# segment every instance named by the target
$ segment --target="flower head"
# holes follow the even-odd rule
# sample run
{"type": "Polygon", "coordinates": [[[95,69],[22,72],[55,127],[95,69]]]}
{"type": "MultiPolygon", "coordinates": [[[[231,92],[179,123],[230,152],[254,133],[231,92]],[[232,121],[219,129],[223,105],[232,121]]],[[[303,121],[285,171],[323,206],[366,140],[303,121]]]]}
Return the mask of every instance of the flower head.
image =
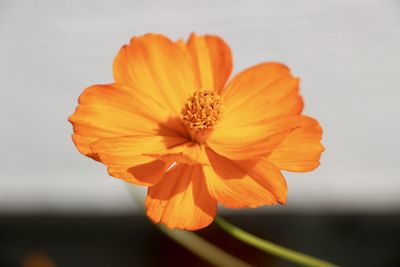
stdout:
{"type": "Polygon", "coordinates": [[[227,83],[232,69],[232,54],[226,43],[217,36],[199,36],[192,34],[186,43],[181,40],[174,42],[161,35],[147,34],[140,37],[134,37],[129,44],[122,47],[115,59],[113,69],[115,82],[107,85],[95,85],[86,89],[79,98],[79,106],[69,119],[74,128],[73,141],[80,152],[106,165],[110,175],[138,185],[149,186],[146,201],[147,215],[156,223],[161,222],[172,228],[195,230],[209,225],[215,216],[217,203],[229,208],[241,208],[286,203],[287,184],[280,170],[299,172],[310,171],[317,167],[323,147],[320,143],[322,131],[317,121],[302,114],[303,102],[299,94],[299,80],[291,75],[289,69],[283,64],[270,62],[257,65],[240,72],[227,83]]]}

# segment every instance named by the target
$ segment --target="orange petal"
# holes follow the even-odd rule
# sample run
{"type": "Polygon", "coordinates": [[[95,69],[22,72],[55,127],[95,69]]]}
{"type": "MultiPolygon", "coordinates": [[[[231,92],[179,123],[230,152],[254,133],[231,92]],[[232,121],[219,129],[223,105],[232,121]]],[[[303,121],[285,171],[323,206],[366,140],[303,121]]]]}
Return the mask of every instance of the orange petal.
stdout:
{"type": "Polygon", "coordinates": [[[322,130],[317,121],[306,116],[300,127],[292,131],[284,141],[276,148],[273,151],[268,158],[272,162],[281,169],[297,172],[301,172],[310,171],[319,166],[319,161],[321,153],[325,150],[320,142],[322,135],[322,130]]]}
{"type": "Polygon", "coordinates": [[[156,185],[149,188],[146,200],[147,215],[156,223],[160,222],[165,224],[170,228],[174,228],[190,230],[197,230],[208,226],[213,220],[215,216],[217,203],[209,194],[206,187],[200,165],[192,165],[178,164],[175,168],[167,172],[164,176],[161,182],[156,185]]]}
{"type": "Polygon", "coordinates": [[[247,171],[248,175],[254,179],[254,180],[272,193],[280,204],[286,204],[287,196],[287,184],[285,179],[278,168],[267,159],[262,157],[253,167],[249,168],[249,164],[245,161],[240,162],[239,165],[243,169],[247,171]]]}
{"type": "Polygon", "coordinates": [[[213,131],[206,144],[219,154],[231,159],[240,160],[266,155],[275,149],[286,137],[294,129],[300,126],[303,120],[307,120],[307,118],[303,116],[287,116],[265,121],[261,121],[247,126],[224,125],[220,125],[213,131]]]}
{"type": "Polygon", "coordinates": [[[160,159],[167,162],[172,162],[183,163],[191,165],[195,164],[199,164],[203,165],[208,163],[207,157],[204,150],[204,146],[189,141],[171,149],[165,154],[147,154],[145,155],[160,159]]]}
{"type": "Polygon", "coordinates": [[[143,156],[143,154],[150,153],[166,153],[168,149],[183,143],[187,140],[178,137],[160,136],[129,136],[125,137],[105,138],[91,144],[91,148],[99,157],[102,162],[108,166],[108,170],[111,175],[129,182],[144,185],[151,185],[159,182],[164,171],[168,168],[171,163],[154,159],[150,157],[143,156]],[[154,171],[150,170],[154,167],[154,171]]]}
{"type": "Polygon", "coordinates": [[[131,167],[127,165],[123,165],[113,164],[108,167],[108,173],[112,176],[133,184],[145,186],[150,186],[156,184],[161,181],[163,175],[168,168],[170,168],[171,164],[164,161],[156,160],[146,157],[140,156],[130,158],[135,166],[131,167]]]}
{"type": "Polygon", "coordinates": [[[277,203],[286,203],[287,186],[285,179],[277,168],[266,159],[239,161],[233,161],[217,154],[210,149],[206,149],[211,166],[202,166],[206,179],[207,186],[211,196],[218,200],[224,206],[230,208],[257,207],[263,205],[271,205],[277,203]]]}
{"type": "Polygon", "coordinates": [[[134,91],[132,88],[120,85],[96,85],[88,88],[82,93],[79,99],[79,105],[73,115],[69,117],[69,121],[73,124],[74,132],[73,139],[80,152],[96,159],[96,156],[91,149],[89,144],[102,138],[129,135],[143,135],[156,134],[159,128],[160,122],[167,119],[165,110],[158,102],[150,97],[146,94],[138,91],[134,91]]]}
{"type": "Polygon", "coordinates": [[[100,160],[97,154],[94,153],[90,147],[90,144],[98,140],[97,138],[91,137],[87,137],[75,134],[72,134],[72,139],[79,152],[97,161],[99,161],[100,160]]]}
{"type": "Polygon", "coordinates": [[[198,36],[193,33],[188,40],[187,46],[195,67],[199,81],[199,89],[221,91],[230,75],[232,68],[232,55],[229,47],[220,37],[208,35],[202,36],[198,36]]]}
{"type": "Polygon", "coordinates": [[[129,174],[130,173],[139,181],[144,185],[150,186],[156,184],[161,181],[162,178],[165,172],[169,167],[170,169],[171,164],[164,161],[158,160],[153,160],[153,161],[135,166],[128,169],[129,174]]]}
{"type": "Polygon", "coordinates": [[[288,68],[282,64],[276,63],[263,63],[255,66],[243,71],[234,77],[223,93],[224,99],[224,117],[220,123],[230,125],[247,125],[262,120],[270,119],[278,116],[297,115],[301,113],[303,107],[303,103],[299,93],[299,80],[291,76],[288,68]]]}
{"type": "Polygon", "coordinates": [[[168,107],[171,115],[179,115],[184,103],[196,86],[194,72],[189,56],[184,51],[181,47],[162,35],[148,34],[138,38],[136,37],[132,38],[131,43],[122,47],[114,61],[114,77],[116,82],[133,86],[136,90],[140,90],[145,92],[161,102],[163,106],[168,107]]]}

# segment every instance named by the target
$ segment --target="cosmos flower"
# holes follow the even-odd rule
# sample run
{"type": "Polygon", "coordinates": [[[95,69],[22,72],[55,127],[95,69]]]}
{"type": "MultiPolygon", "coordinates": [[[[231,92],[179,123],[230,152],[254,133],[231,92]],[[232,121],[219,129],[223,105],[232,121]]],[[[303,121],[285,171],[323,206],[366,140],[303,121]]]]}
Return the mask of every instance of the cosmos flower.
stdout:
{"type": "Polygon", "coordinates": [[[156,223],[162,223],[171,228],[195,230],[205,227],[214,220],[218,203],[227,208],[254,208],[264,205],[285,204],[287,197],[287,184],[280,170],[299,172],[311,171],[317,167],[323,147],[320,143],[322,131],[316,119],[301,115],[303,102],[299,92],[299,79],[292,76],[289,69],[283,64],[271,62],[259,64],[240,72],[227,83],[232,70],[232,55],[229,47],[220,37],[208,35],[202,36],[192,34],[186,43],[181,40],[174,42],[161,35],[147,34],[140,37],[133,37],[130,44],[122,46],[113,64],[114,83],[105,85],[95,85],[86,89],[81,95],[75,112],[69,119],[73,126],[73,141],[80,152],[106,165],[110,175],[131,183],[148,187],[145,203],[148,217],[156,223]]]}

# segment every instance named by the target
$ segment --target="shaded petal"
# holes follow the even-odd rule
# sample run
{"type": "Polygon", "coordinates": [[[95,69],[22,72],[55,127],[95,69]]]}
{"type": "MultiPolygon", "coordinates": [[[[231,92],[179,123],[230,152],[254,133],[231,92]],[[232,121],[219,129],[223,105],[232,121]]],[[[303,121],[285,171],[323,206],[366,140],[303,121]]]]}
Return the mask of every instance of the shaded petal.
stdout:
{"type": "Polygon", "coordinates": [[[287,184],[285,179],[278,168],[266,158],[262,158],[258,160],[254,167],[250,168],[246,161],[239,162],[239,164],[243,169],[247,171],[248,175],[254,179],[254,180],[272,193],[280,204],[286,204],[287,196],[287,184]]]}
{"type": "Polygon", "coordinates": [[[181,145],[175,147],[169,150],[168,153],[162,154],[146,154],[146,155],[163,160],[167,162],[172,162],[183,163],[191,165],[195,164],[199,164],[203,165],[208,163],[207,157],[204,150],[204,146],[199,144],[189,141],[181,145]]]}
{"type": "Polygon", "coordinates": [[[143,93],[132,90],[132,88],[121,85],[96,85],[88,88],[83,92],[79,98],[79,105],[73,115],[69,117],[69,121],[73,124],[74,131],[73,140],[80,152],[93,158],[97,159],[97,157],[90,148],[90,144],[102,138],[129,135],[147,135],[156,134],[159,128],[160,121],[166,120],[166,113],[162,106],[155,100],[143,93]]]}
{"type": "Polygon", "coordinates": [[[147,214],[153,222],[158,223],[160,222],[165,224],[170,228],[174,228],[190,230],[197,230],[208,226],[213,220],[215,216],[217,203],[209,194],[206,187],[200,165],[193,165],[177,164],[177,166],[165,174],[161,182],[156,185],[149,188],[146,202],[147,214]]]}
{"type": "Polygon", "coordinates": [[[262,121],[245,126],[237,126],[227,127],[227,124],[223,127],[219,125],[211,134],[207,142],[210,147],[219,154],[231,159],[240,160],[266,155],[275,149],[288,135],[292,131],[301,125],[303,120],[309,120],[304,116],[287,116],[270,120],[262,121]]]}
{"type": "Polygon", "coordinates": [[[159,182],[164,171],[170,166],[171,162],[157,160],[143,155],[147,153],[166,153],[170,149],[183,143],[187,140],[179,137],[159,136],[129,136],[123,137],[105,138],[91,144],[91,148],[99,157],[102,162],[108,166],[108,170],[111,176],[122,179],[129,182],[144,185],[151,185],[159,182]],[[154,171],[150,170],[154,167],[154,171]]]}
{"type": "Polygon", "coordinates": [[[170,165],[171,164],[163,161],[156,161],[150,158],[141,156],[131,158],[135,165],[136,166],[131,167],[124,165],[119,165],[115,164],[111,165],[107,168],[109,174],[114,177],[118,178],[130,183],[143,186],[150,186],[160,182],[165,171],[169,168],[170,165]],[[148,169],[153,168],[154,169],[150,172],[145,173],[148,169]]]}
{"type": "Polygon", "coordinates": [[[180,114],[183,104],[195,88],[196,84],[194,71],[189,57],[180,46],[162,35],[147,34],[139,38],[135,37],[131,40],[130,44],[122,47],[114,61],[114,77],[116,82],[133,86],[136,90],[140,90],[145,92],[161,102],[163,106],[168,107],[171,115],[175,115],[180,114]]]}
{"type": "Polygon", "coordinates": [[[278,63],[263,63],[245,70],[234,77],[223,93],[224,100],[224,116],[221,122],[221,127],[225,127],[225,125],[248,125],[261,120],[265,120],[280,116],[297,115],[301,113],[303,106],[303,101],[299,94],[299,80],[291,75],[287,67],[278,63]]]}
{"type": "Polygon", "coordinates": [[[130,173],[139,181],[144,185],[149,186],[156,184],[161,181],[162,178],[165,172],[171,165],[172,164],[165,161],[159,160],[154,160],[147,163],[137,165],[128,169],[129,174],[130,173]]]}
{"type": "Polygon", "coordinates": [[[297,172],[301,172],[310,171],[319,166],[319,161],[321,154],[324,150],[324,148],[320,142],[322,135],[322,130],[317,121],[314,119],[307,117],[302,122],[301,126],[292,131],[284,141],[276,148],[271,153],[268,158],[277,166],[281,169],[297,172]]]}
{"type": "Polygon", "coordinates": [[[258,207],[264,205],[271,205],[277,203],[286,203],[287,186],[285,179],[277,168],[267,160],[263,159],[242,161],[233,161],[219,155],[210,149],[206,149],[211,166],[203,166],[204,174],[206,178],[207,187],[212,197],[216,199],[224,206],[229,208],[258,207]]]}
{"type": "Polygon", "coordinates": [[[199,89],[210,90],[214,89],[218,92],[221,91],[230,75],[232,68],[232,55],[229,47],[220,37],[208,35],[203,36],[199,36],[193,33],[188,40],[187,47],[193,61],[199,82],[199,89]]]}

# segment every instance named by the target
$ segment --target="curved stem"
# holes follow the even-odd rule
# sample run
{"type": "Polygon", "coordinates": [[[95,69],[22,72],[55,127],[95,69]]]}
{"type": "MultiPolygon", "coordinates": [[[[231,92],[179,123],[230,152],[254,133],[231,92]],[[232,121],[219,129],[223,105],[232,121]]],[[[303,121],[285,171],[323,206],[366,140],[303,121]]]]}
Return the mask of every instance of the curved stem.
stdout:
{"type": "Polygon", "coordinates": [[[293,250],[286,248],[265,240],[251,234],[229,223],[220,217],[218,215],[215,219],[215,223],[221,227],[225,231],[234,237],[246,243],[263,251],[293,262],[303,266],[316,267],[337,267],[337,265],[328,262],[293,250]]]}

